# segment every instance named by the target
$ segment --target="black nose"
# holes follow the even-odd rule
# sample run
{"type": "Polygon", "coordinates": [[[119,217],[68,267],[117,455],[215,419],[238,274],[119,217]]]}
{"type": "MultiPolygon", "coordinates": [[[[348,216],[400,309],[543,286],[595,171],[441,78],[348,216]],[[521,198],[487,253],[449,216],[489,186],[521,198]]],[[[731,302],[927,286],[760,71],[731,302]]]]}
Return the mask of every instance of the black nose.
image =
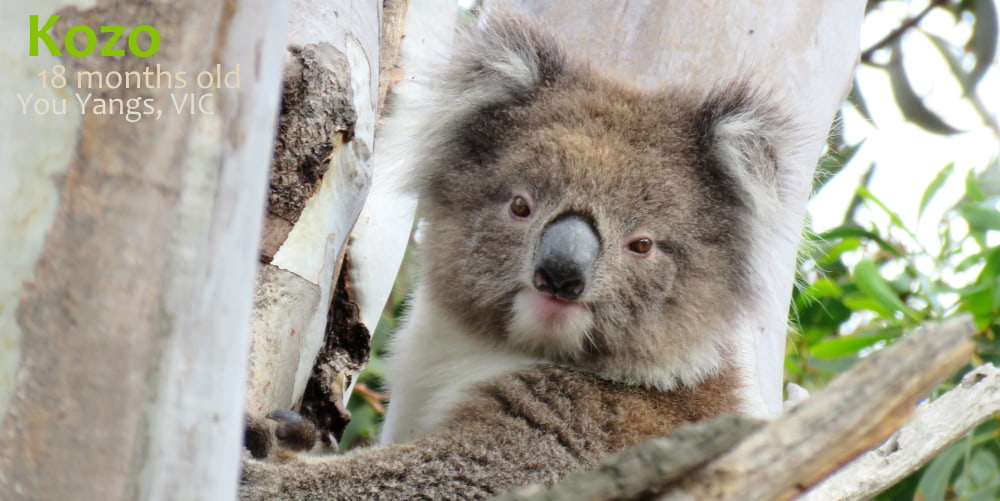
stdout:
{"type": "Polygon", "coordinates": [[[579,216],[572,215],[557,220],[549,225],[543,233],[536,258],[533,284],[537,290],[567,300],[576,300],[582,295],[587,286],[592,268],[600,249],[600,241],[596,232],[591,224],[579,216]]]}

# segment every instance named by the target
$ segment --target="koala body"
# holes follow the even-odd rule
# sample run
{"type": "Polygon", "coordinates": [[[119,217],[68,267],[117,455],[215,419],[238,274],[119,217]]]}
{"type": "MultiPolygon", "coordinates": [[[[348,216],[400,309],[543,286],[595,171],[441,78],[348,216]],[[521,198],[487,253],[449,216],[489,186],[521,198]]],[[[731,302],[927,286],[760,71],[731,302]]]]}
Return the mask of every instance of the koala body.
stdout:
{"type": "Polygon", "coordinates": [[[755,278],[748,263],[754,233],[776,208],[781,191],[779,158],[785,158],[793,128],[766,96],[739,82],[704,90],[674,89],[646,92],[606,78],[568,58],[553,39],[520,20],[492,16],[462,36],[452,60],[429,83],[429,97],[407,107],[410,135],[396,154],[412,165],[422,221],[420,280],[407,321],[394,343],[390,363],[391,401],[382,439],[387,445],[339,457],[274,464],[247,461],[241,499],[462,499],[487,497],[524,483],[551,482],[576,469],[595,466],[601,457],[651,437],[665,435],[681,423],[741,410],[741,377],[731,336],[743,307],[753,300],[755,278]]]}
{"type": "Polygon", "coordinates": [[[449,416],[436,430],[408,443],[357,450],[345,456],[321,457],[300,456],[284,463],[245,461],[240,499],[246,501],[410,500],[415,499],[452,500],[485,499],[520,485],[554,482],[570,471],[595,467],[602,457],[650,438],[666,435],[681,423],[712,417],[731,410],[735,405],[728,377],[712,377],[695,387],[683,387],[666,393],[613,382],[590,373],[553,365],[538,364],[496,377],[469,389],[465,400],[455,405],[449,416]]]}

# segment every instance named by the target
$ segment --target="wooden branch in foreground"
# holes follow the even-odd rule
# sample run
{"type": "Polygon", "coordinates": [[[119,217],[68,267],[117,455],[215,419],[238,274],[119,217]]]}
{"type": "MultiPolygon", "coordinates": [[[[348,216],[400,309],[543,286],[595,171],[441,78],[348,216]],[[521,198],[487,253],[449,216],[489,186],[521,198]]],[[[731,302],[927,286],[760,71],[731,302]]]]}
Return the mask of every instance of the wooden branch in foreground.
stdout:
{"type": "MultiPolygon", "coordinates": [[[[536,487],[522,488],[500,499],[507,501],[550,501],[575,499],[608,500],[649,499],[652,493],[659,493],[659,500],[769,500],[793,498],[851,459],[883,441],[909,418],[919,401],[940,381],[957,370],[968,361],[972,348],[971,336],[976,329],[967,315],[936,324],[925,326],[891,346],[862,360],[824,389],[757,431],[725,418],[679,429],[671,438],[652,440],[606,460],[598,470],[573,474],[551,489],[536,487]],[[729,452],[711,459],[720,449],[716,445],[738,443],[729,452]],[[583,498],[579,494],[587,489],[601,489],[600,493],[583,498]],[[701,440],[684,435],[700,433],[707,436],[701,440]],[[713,443],[712,435],[722,437],[713,443]]],[[[838,499],[825,496],[815,499],[838,499]]]]}
{"type": "Polygon", "coordinates": [[[726,454],[687,478],[664,499],[729,499],[745,501],[789,499],[801,493],[854,457],[882,442],[911,416],[919,400],[925,397],[936,384],[968,362],[973,346],[971,338],[976,331],[970,317],[964,315],[936,324],[927,325],[908,335],[895,344],[860,361],[850,370],[837,378],[826,388],[755,433],[726,454]]]}
{"type": "Polygon", "coordinates": [[[540,485],[526,486],[496,498],[495,501],[595,501],[637,499],[647,498],[650,493],[658,492],[690,471],[717,457],[754,431],[760,429],[764,422],[752,418],[730,415],[706,421],[686,424],[675,430],[669,437],[652,439],[640,445],[605,459],[597,470],[573,473],[553,488],[547,489],[540,485]]]}
{"type": "Polygon", "coordinates": [[[959,385],[932,402],[922,405],[911,420],[878,448],[864,454],[836,472],[798,498],[798,501],[822,501],[834,499],[845,501],[868,499],[883,491],[922,466],[947,447],[978,425],[1000,411],[1000,369],[988,363],[966,374],[959,385]]]}

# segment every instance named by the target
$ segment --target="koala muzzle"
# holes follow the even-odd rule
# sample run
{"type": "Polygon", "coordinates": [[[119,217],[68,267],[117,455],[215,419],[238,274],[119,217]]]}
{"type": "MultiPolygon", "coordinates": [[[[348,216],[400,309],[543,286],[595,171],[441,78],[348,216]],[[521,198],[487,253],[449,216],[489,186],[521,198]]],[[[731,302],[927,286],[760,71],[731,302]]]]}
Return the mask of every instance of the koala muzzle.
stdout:
{"type": "Polygon", "coordinates": [[[569,216],[557,220],[549,225],[543,232],[535,261],[534,286],[538,291],[552,295],[564,300],[576,300],[582,295],[590,278],[591,270],[600,250],[600,239],[590,223],[578,216],[569,216]]]}

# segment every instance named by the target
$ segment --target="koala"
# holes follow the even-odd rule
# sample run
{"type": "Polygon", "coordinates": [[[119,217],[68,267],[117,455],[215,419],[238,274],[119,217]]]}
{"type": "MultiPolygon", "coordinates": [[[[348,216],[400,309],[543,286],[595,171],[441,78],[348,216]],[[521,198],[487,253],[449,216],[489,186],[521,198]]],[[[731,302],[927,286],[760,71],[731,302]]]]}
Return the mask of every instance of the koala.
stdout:
{"type": "Polygon", "coordinates": [[[755,233],[779,205],[782,190],[780,162],[794,142],[794,127],[770,96],[745,82],[723,82],[711,89],[636,89],[571,59],[553,37],[516,16],[490,16],[459,37],[455,54],[429,82],[423,100],[406,108],[409,137],[396,153],[410,164],[421,217],[420,278],[405,325],[393,341],[390,368],[391,397],[381,445],[337,457],[245,462],[241,499],[479,499],[528,483],[553,483],[571,471],[596,466],[601,458],[653,437],[666,435],[682,423],[740,411],[742,378],[731,336],[742,309],[755,298],[755,278],[748,263],[755,233]]]}

